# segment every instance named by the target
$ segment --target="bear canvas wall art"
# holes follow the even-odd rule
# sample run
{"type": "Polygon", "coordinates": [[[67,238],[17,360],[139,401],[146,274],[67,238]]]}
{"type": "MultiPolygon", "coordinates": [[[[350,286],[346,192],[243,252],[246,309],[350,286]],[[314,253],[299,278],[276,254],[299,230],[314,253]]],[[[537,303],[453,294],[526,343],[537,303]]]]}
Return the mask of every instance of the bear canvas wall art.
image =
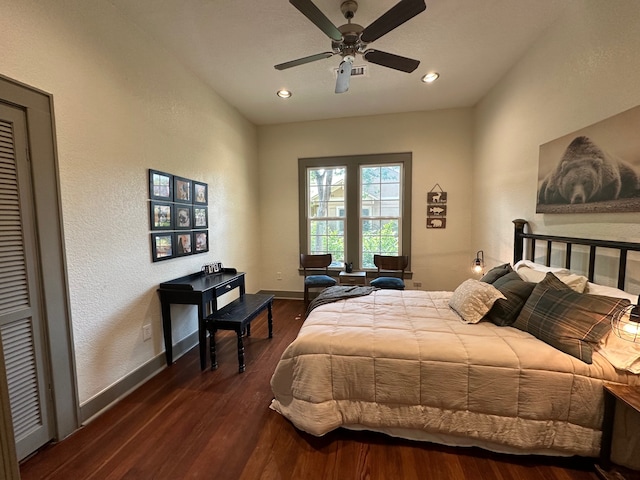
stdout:
{"type": "Polygon", "coordinates": [[[640,211],[640,140],[635,132],[640,128],[640,106],[543,145],[540,148],[540,154],[536,213],[562,213],[635,212],[640,211]]]}

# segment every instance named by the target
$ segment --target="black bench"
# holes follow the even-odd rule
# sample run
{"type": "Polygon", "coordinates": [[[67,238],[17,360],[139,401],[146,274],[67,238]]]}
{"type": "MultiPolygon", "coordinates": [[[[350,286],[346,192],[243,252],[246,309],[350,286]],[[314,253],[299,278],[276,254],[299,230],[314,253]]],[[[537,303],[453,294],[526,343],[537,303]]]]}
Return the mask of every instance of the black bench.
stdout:
{"type": "Polygon", "coordinates": [[[245,334],[250,337],[250,322],[258,316],[264,309],[268,309],[268,337],[272,339],[272,305],[274,296],[267,294],[244,294],[224,307],[205,318],[205,325],[210,335],[210,347],[211,367],[212,371],[218,368],[216,356],[215,333],[219,330],[232,330],[236,332],[237,336],[239,371],[241,373],[245,371],[244,348],[242,337],[245,334]]]}

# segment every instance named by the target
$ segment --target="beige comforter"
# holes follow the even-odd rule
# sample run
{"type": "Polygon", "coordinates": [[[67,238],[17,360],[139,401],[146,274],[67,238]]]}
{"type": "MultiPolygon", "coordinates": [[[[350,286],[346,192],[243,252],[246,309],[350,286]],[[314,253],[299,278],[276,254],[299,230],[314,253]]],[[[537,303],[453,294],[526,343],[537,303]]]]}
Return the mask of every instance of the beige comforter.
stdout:
{"type": "Polygon", "coordinates": [[[338,427],[374,430],[409,438],[430,440],[453,445],[476,445],[496,451],[569,455],[598,456],[603,406],[602,380],[640,384],[640,376],[618,372],[598,354],[594,352],[594,363],[589,365],[561,352],[526,333],[510,327],[498,327],[488,322],[471,325],[462,323],[447,304],[452,292],[378,290],[367,296],[320,306],[309,315],[296,339],[284,352],[271,381],[274,397],[272,408],[291,420],[297,428],[315,435],[322,435],[338,427]]]}

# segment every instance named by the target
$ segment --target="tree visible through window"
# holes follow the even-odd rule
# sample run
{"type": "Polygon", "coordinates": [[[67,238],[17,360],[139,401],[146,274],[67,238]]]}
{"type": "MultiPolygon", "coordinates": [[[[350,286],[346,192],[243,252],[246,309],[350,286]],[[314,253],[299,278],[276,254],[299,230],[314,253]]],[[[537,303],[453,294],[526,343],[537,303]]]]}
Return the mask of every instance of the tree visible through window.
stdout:
{"type": "Polygon", "coordinates": [[[344,264],[345,255],[344,226],[345,219],[344,183],[345,167],[336,167],[334,168],[308,168],[308,196],[307,200],[308,210],[309,253],[314,254],[332,253],[333,266],[344,264]]]}
{"type": "Polygon", "coordinates": [[[301,252],[315,254],[332,253],[332,266],[341,268],[345,262],[353,262],[355,269],[374,268],[373,259],[374,254],[393,255],[410,255],[410,207],[409,203],[411,186],[411,154],[387,154],[350,157],[301,159],[299,165],[300,193],[300,232],[301,252]]]}

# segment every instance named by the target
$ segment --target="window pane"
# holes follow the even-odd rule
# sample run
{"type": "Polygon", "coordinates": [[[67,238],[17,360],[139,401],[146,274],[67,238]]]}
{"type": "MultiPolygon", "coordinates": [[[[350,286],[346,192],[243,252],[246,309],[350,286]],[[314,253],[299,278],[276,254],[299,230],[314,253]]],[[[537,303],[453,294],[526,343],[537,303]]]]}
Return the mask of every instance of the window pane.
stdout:
{"type": "Polygon", "coordinates": [[[308,215],[309,218],[326,218],[345,217],[344,204],[345,200],[344,191],[344,184],[345,170],[342,166],[335,168],[308,168],[308,193],[307,202],[309,210],[308,215]]]}
{"type": "Polygon", "coordinates": [[[332,266],[340,266],[344,263],[345,251],[345,183],[345,167],[333,167],[331,168],[307,168],[307,200],[308,208],[307,215],[309,239],[308,251],[312,254],[332,253],[332,266]]]}
{"type": "Polygon", "coordinates": [[[381,165],[381,166],[361,168],[361,192],[360,201],[361,249],[362,267],[367,268],[374,268],[373,259],[373,254],[394,255],[400,255],[400,223],[402,207],[401,196],[402,189],[401,178],[401,165],[381,165]]]}

